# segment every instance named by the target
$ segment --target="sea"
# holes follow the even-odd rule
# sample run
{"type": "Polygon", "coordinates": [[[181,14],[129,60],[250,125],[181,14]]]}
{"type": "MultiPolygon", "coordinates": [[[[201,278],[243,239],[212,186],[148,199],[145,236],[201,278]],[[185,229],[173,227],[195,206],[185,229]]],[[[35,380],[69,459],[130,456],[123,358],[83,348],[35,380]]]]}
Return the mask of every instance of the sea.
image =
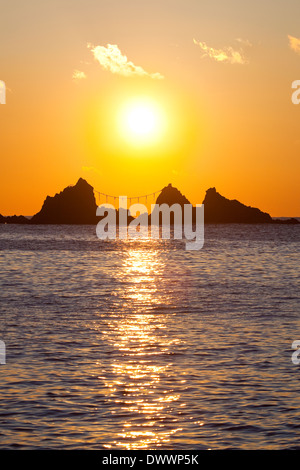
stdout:
{"type": "Polygon", "coordinates": [[[15,225],[1,224],[0,229],[0,339],[5,346],[5,364],[0,364],[0,449],[106,449],[143,450],[300,449],[300,368],[295,341],[300,341],[300,225],[206,225],[204,247],[198,251],[187,251],[183,240],[155,240],[147,237],[128,240],[98,240],[95,226],[15,225]]]}

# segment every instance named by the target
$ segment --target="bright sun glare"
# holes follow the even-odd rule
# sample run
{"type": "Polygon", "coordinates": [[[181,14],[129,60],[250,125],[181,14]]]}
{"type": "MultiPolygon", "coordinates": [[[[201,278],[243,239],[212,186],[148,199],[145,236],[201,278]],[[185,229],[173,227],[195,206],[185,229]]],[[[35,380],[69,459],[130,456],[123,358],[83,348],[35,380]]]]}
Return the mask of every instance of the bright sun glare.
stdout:
{"type": "Polygon", "coordinates": [[[123,107],[121,111],[119,120],[121,131],[125,138],[132,143],[144,144],[158,139],[162,132],[164,127],[163,113],[159,106],[155,103],[147,100],[138,99],[126,103],[123,107]]]}
{"type": "Polygon", "coordinates": [[[128,113],[127,119],[127,123],[129,130],[134,134],[141,135],[146,135],[154,132],[156,123],[156,117],[152,109],[143,105],[137,105],[132,108],[128,113]]]}

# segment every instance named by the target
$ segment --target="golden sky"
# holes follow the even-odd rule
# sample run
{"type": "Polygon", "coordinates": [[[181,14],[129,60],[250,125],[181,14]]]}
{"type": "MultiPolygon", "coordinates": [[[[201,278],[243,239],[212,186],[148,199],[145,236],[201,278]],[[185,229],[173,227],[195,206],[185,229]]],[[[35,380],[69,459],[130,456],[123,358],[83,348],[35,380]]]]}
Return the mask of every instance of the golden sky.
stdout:
{"type": "Polygon", "coordinates": [[[300,216],[300,106],[292,103],[292,82],[300,78],[300,0],[271,1],[213,0],[59,0],[46,1],[1,0],[0,31],[0,79],[6,83],[6,105],[0,105],[0,153],[1,157],[0,190],[0,213],[4,215],[20,214],[31,215],[38,212],[47,194],[52,195],[83,177],[100,192],[129,196],[154,192],[171,183],[182,191],[193,204],[201,203],[208,188],[214,185],[222,195],[259,208],[275,216],[300,216]],[[154,129],[145,140],[129,131],[128,115],[138,103],[147,103],[146,108],[154,109],[154,129]]]}

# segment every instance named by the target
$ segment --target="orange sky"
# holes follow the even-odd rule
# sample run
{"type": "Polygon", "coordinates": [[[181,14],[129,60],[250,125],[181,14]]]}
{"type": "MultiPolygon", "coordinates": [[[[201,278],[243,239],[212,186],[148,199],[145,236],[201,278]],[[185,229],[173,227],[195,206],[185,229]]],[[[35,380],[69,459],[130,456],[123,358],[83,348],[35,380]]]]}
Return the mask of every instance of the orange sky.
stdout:
{"type": "Polygon", "coordinates": [[[47,194],[52,195],[83,177],[98,190],[107,193],[128,196],[153,192],[170,183],[178,187],[194,204],[202,202],[207,188],[214,186],[225,196],[259,208],[275,216],[300,216],[300,186],[298,182],[300,171],[300,106],[292,104],[292,82],[300,78],[300,4],[298,0],[272,1],[171,0],[133,1],[65,0],[14,2],[4,0],[1,4],[0,47],[0,79],[5,81],[7,89],[6,105],[0,105],[1,172],[0,177],[0,213],[4,215],[20,214],[31,215],[39,210],[47,194]],[[166,126],[158,139],[139,145],[133,140],[125,139],[118,126],[117,117],[124,103],[145,97],[160,107],[166,120],[166,126]],[[109,51],[108,44],[116,46],[109,51]]]}

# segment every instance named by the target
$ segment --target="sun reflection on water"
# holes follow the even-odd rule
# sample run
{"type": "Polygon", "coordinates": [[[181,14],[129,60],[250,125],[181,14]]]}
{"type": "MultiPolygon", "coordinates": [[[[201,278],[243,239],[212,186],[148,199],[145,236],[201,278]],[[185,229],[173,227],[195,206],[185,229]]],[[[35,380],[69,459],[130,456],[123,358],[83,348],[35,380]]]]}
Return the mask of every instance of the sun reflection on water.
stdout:
{"type": "Polygon", "coordinates": [[[155,448],[165,445],[169,442],[170,436],[181,429],[176,424],[177,419],[169,416],[172,405],[180,399],[180,395],[172,390],[172,386],[165,390],[163,385],[170,375],[169,371],[172,366],[172,346],[179,343],[179,339],[168,334],[168,317],[158,311],[157,306],[168,303],[168,295],[162,291],[159,285],[164,266],[158,251],[143,249],[133,249],[128,251],[123,263],[123,268],[118,275],[123,278],[122,291],[117,294],[123,298],[124,315],[115,315],[109,319],[104,340],[111,342],[114,352],[111,365],[111,374],[105,384],[108,390],[107,402],[117,404],[119,412],[123,416],[122,429],[117,430],[114,445],[125,449],[145,449],[150,447],[155,448]],[[129,301],[134,314],[125,312],[129,301]],[[156,308],[155,313],[144,313],[151,311],[152,306],[156,308]]]}

